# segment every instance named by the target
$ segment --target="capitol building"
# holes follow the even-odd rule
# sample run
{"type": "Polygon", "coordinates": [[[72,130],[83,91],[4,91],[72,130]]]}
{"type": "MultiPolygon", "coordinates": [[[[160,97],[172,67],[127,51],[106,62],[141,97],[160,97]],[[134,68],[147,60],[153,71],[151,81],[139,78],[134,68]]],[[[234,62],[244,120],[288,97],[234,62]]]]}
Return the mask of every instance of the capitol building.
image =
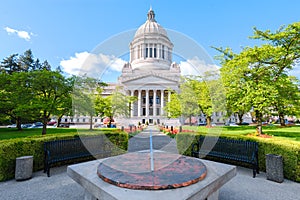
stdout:
{"type": "Polygon", "coordinates": [[[180,68],[178,64],[172,62],[172,55],[173,45],[168,36],[166,31],[155,19],[155,13],[151,8],[148,12],[146,22],[138,28],[130,45],[130,61],[124,65],[121,76],[119,77],[118,82],[122,87],[126,94],[131,96],[135,96],[137,100],[133,104],[131,108],[130,120],[130,123],[135,124],[139,122],[153,124],[167,123],[171,124],[178,125],[179,121],[174,119],[167,119],[164,107],[170,99],[171,92],[179,92],[180,68]]]}
{"type": "MultiPolygon", "coordinates": [[[[184,123],[184,119],[170,119],[164,108],[170,100],[171,94],[173,92],[179,93],[179,84],[181,73],[180,65],[172,61],[172,56],[174,44],[172,42],[169,38],[166,30],[156,21],[154,11],[150,8],[147,14],[147,21],[139,27],[129,45],[130,57],[129,62],[123,66],[121,75],[119,77],[116,83],[110,83],[104,90],[103,95],[107,96],[113,92],[118,87],[122,88],[123,92],[129,96],[135,96],[137,100],[131,106],[130,118],[121,118],[115,117],[118,126],[128,126],[129,124],[133,124],[137,125],[138,123],[147,124],[165,124],[178,126],[184,123]]],[[[61,123],[66,123],[85,124],[89,123],[90,117],[87,116],[76,115],[72,117],[63,116],[61,123]]],[[[225,123],[221,113],[213,113],[212,118],[213,123],[225,123]]],[[[196,124],[201,121],[205,121],[205,116],[199,114],[196,124]]],[[[100,117],[94,117],[93,122],[95,123],[103,121],[100,117]]],[[[236,121],[234,118],[230,121],[236,121]]]]}

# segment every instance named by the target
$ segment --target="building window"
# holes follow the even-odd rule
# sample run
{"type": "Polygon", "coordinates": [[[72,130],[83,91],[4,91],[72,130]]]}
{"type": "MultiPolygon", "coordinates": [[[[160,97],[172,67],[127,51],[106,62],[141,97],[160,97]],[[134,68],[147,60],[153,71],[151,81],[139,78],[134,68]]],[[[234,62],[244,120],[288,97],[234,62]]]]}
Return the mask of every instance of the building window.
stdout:
{"type": "Polygon", "coordinates": [[[97,122],[97,119],[94,119],[94,122],[97,122]]]}
{"type": "Polygon", "coordinates": [[[149,48],[149,57],[152,58],[152,52],[153,48],[149,48]]]}
{"type": "Polygon", "coordinates": [[[145,96],[141,97],[143,98],[143,104],[146,104],[146,97],[145,96]]]}
{"type": "Polygon", "coordinates": [[[67,118],[65,118],[65,122],[67,122],[67,118]]]}
{"type": "Polygon", "coordinates": [[[154,58],[156,58],[157,57],[156,48],[154,48],[154,58]]]}
{"type": "Polygon", "coordinates": [[[160,97],[158,95],[156,98],[156,104],[160,104],[160,97]]]}
{"type": "Polygon", "coordinates": [[[83,118],[83,122],[85,122],[85,118],[83,118]]]}
{"type": "Polygon", "coordinates": [[[160,108],[157,108],[156,110],[156,114],[159,115],[160,115],[160,108]]]}
{"type": "Polygon", "coordinates": [[[164,49],[164,45],[162,45],[162,57],[164,60],[165,56],[165,54],[164,56],[165,52],[164,49]]]}
{"type": "Polygon", "coordinates": [[[78,117],[76,121],[79,122],[79,118],[78,117]]]}
{"type": "Polygon", "coordinates": [[[146,50],[145,54],[146,54],[145,56],[147,59],[148,55],[148,48],[146,48],[146,50]]]}

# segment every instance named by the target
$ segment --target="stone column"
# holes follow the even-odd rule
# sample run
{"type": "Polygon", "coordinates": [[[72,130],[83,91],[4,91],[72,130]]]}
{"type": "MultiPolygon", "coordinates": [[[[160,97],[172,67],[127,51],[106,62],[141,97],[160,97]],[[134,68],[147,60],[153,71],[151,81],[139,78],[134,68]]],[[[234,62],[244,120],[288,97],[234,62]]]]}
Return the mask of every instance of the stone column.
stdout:
{"type": "Polygon", "coordinates": [[[150,116],[149,115],[149,91],[147,88],[146,93],[146,117],[150,116]]]}
{"type": "MultiPolygon", "coordinates": [[[[130,112],[130,116],[133,117],[134,115],[134,102],[130,103],[131,105],[130,112]]],[[[133,97],[134,95],[134,90],[130,90],[130,96],[133,97]]]]}
{"type": "Polygon", "coordinates": [[[158,91],[154,90],[153,91],[153,116],[156,116],[156,92],[158,91]]]}
{"type": "MultiPolygon", "coordinates": [[[[171,100],[171,91],[169,89],[168,94],[168,102],[172,101],[171,100]]],[[[168,116],[170,116],[170,112],[168,110],[168,116]]]]}
{"type": "Polygon", "coordinates": [[[160,113],[161,117],[164,113],[164,108],[163,110],[164,106],[164,91],[162,88],[161,93],[161,115],[160,113]]]}
{"type": "Polygon", "coordinates": [[[141,115],[141,90],[138,90],[138,109],[137,107],[138,111],[138,117],[142,116],[141,115]]]}

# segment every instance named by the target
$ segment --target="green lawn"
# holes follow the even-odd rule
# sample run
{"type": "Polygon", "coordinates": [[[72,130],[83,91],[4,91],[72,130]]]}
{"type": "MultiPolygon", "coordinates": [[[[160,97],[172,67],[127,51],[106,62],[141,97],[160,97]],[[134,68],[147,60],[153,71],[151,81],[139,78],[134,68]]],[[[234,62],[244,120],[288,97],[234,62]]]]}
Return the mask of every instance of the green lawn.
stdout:
{"type": "MultiPolygon", "coordinates": [[[[230,126],[218,127],[208,128],[201,126],[183,126],[184,131],[185,130],[191,130],[199,132],[207,133],[208,132],[214,132],[215,128],[217,130],[215,132],[220,133],[226,135],[246,135],[255,133],[256,126],[236,126],[238,127],[230,126]]],[[[286,127],[282,128],[278,126],[263,126],[263,133],[269,135],[280,138],[292,140],[300,142],[300,126],[296,126],[286,127]]]]}
{"type": "MultiPolygon", "coordinates": [[[[0,140],[7,139],[16,138],[20,138],[32,136],[42,135],[42,130],[41,128],[31,129],[24,129],[20,131],[19,131],[15,128],[0,128],[0,140]]],[[[47,130],[47,134],[57,134],[72,133],[76,134],[77,133],[77,129],[73,128],[48,128],[47,130]]]]}

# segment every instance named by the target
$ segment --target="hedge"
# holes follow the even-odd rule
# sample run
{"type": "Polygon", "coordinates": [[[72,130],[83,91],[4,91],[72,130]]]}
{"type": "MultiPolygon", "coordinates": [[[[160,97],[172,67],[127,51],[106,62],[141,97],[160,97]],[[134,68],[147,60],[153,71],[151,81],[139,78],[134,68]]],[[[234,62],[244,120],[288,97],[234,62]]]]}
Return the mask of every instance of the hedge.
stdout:
{"type": "MultiPolygon", "coordinates": [[[[292,141],[276,138],[263,138],[255,137],[240,135],[222,135],[218,137],[243,140],[254,141],[258,142],[259,148],[259,154],[258,152],[259,160],[259,165],[260,171],[266,171],[266,164],[265,162],[267,154],[272,154],[281,155],[283,158],[283,165],[284,177],[293,181],[300,182],[300,142],[292,141]]],[[[191,148],[192,144],[196,143],[200,135],[207,135],[204,133],[179,133],[176,137],[178,152],[184,155],[191,156],[191,148]]],[[[237,164],[237,163],[228,161],[228,163],[237,164]]],[[[243,165],[240,162],[239,165],[243,165]]]]}
{"type": "MultiPolygon", "coordinates": [[[[36,136],[24,138],[20,138],[4,140],[0,140],[0,181],[2,181],[14,178],[15,168],[15,161],[17,157],[32,155],[34,158],[34,162],[33,171],[37,171],[44,168],[44,155],[43,146],[44,142],[49,141],[65,139],[71,139],[77,137],[98,135],[100,132],[88,132],[80,134],[72,134],[54,135],[36,136]]],[[[102,130],[100,134],[105,134],[110,141],[116,145],[110,145],[113,147],[112,151],[112,155],[117,155],[126,152],[128,144],[128,134],[124,132],[117,131],[103,132],[102,130]]]]}

